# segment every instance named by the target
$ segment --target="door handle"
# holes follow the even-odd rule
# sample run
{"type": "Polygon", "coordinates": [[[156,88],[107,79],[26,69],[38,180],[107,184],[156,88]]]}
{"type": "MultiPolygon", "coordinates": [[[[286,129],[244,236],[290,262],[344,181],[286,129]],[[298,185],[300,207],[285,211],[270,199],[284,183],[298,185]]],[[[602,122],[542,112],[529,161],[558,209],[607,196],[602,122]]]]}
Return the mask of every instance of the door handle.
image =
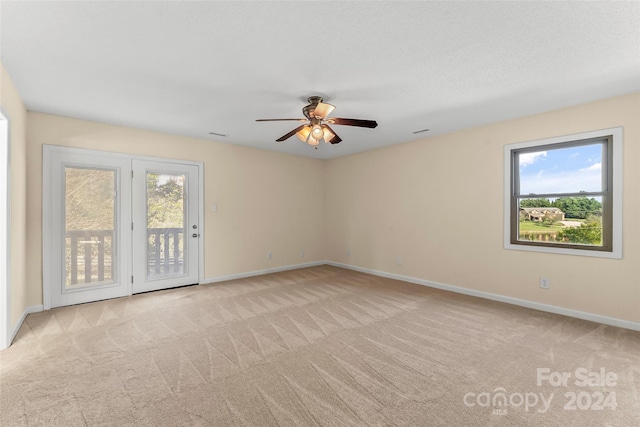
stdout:
{"type": "Polygon", "coordinates": [[[199,234],[194,233],[193,235],[192,233],[192,237],[195,238],[199,237],[199,234]]]}

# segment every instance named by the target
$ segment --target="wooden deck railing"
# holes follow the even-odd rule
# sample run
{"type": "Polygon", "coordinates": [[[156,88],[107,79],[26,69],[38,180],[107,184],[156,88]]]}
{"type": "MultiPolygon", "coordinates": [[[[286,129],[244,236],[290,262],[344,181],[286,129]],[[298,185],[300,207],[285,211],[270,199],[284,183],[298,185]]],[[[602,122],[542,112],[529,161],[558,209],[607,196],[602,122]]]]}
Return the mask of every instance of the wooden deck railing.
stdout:
{"type": "Polygon", "coordinates": [[[113,230],[81,230],[79,231],[67,231],[66,236],[66,247],[67,285],[75,285],[81,283],[86,283],[108,281],[113,280],[112,259],[113,235],[113,230]]]}
{"type": "Polygon", "coordinates": [[[181,272],[183,268],[183,228],[154,228],[148,230],[147,243],[148,241],[148,258],[147,262],[148,268],[148,272],[149,276],[162,275],[181,272]]]}
{"type": "MultiPolygon", "coordinates": [[[[112,260],[113,254],[114,230],[83,230],[79,231],[66,231],[66,285],[74,285],[110,281],[114,281],[112,260]]],[[[181,272],[183,268],[183,228],[150,228],[147,233],[147,271],[150,276],[171,274],[181,272]]]]}

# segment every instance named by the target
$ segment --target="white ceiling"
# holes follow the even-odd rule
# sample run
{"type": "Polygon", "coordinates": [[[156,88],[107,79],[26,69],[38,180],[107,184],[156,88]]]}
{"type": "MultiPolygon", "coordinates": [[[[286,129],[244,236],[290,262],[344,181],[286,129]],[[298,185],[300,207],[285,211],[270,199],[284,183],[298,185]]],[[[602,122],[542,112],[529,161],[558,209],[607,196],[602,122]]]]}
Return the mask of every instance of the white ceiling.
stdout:
{"type": "Polygon", "coordinates": [[[318,158],[331,158],[640,90],[640,2],[402,2],[398,1],[230,2],[1,2],[0,55],[29,110],[142,128],[318,158]],[[257,118],[299,118],[308,96],[318,94],[337,107],[331,117],[374,119],[380,124],[376,129],[333,126],[344,142],[337,145],[321,145],[317,151],[293,137],[282,144],[274,140],[299,125],[295,122],[255,123],[257,118]],[[415,136],[412,132],[427,128],[432,130],[415,136]],[[210,131],[228,135],[224,138],[209,135],[210,131]]]}

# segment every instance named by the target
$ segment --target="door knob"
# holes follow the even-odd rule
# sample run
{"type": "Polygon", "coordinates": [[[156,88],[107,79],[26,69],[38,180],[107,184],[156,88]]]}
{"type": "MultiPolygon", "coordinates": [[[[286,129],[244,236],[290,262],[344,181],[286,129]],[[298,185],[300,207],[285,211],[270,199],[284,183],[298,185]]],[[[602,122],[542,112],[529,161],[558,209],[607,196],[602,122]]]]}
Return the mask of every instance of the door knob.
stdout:
{"type": "Polygon", "coordinates": [[[191,235],[193,236],[191,237],[195,238],[199,236],[199,235],[195,233],[191,235]]]}

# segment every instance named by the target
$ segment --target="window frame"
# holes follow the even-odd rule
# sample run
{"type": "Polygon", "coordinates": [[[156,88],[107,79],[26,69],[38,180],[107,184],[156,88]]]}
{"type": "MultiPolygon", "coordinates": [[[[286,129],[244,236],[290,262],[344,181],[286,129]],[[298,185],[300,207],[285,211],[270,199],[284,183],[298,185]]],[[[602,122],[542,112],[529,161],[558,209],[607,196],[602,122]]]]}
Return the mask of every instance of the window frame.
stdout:
{"type": "Polygon", "coordinates": [[[622,259],[622,138],[623,134],[622,127],[618,127],[588,132],[504,145],[504,249],[515,250],[622,259]],[[523,195],[517,193],[519,174],[519,166],[515,161],[517,154],[554,149],[567,148],[584,145],[591,145],[598,142],[605,144],[602,161],[603,181],[601,191],[581,193],[555,193],[530,195],[534,198],[552,198],[562,196],[602,197],[603,209],[603,246],[522,241],[518,240],[519,200],[523,195]]]}

